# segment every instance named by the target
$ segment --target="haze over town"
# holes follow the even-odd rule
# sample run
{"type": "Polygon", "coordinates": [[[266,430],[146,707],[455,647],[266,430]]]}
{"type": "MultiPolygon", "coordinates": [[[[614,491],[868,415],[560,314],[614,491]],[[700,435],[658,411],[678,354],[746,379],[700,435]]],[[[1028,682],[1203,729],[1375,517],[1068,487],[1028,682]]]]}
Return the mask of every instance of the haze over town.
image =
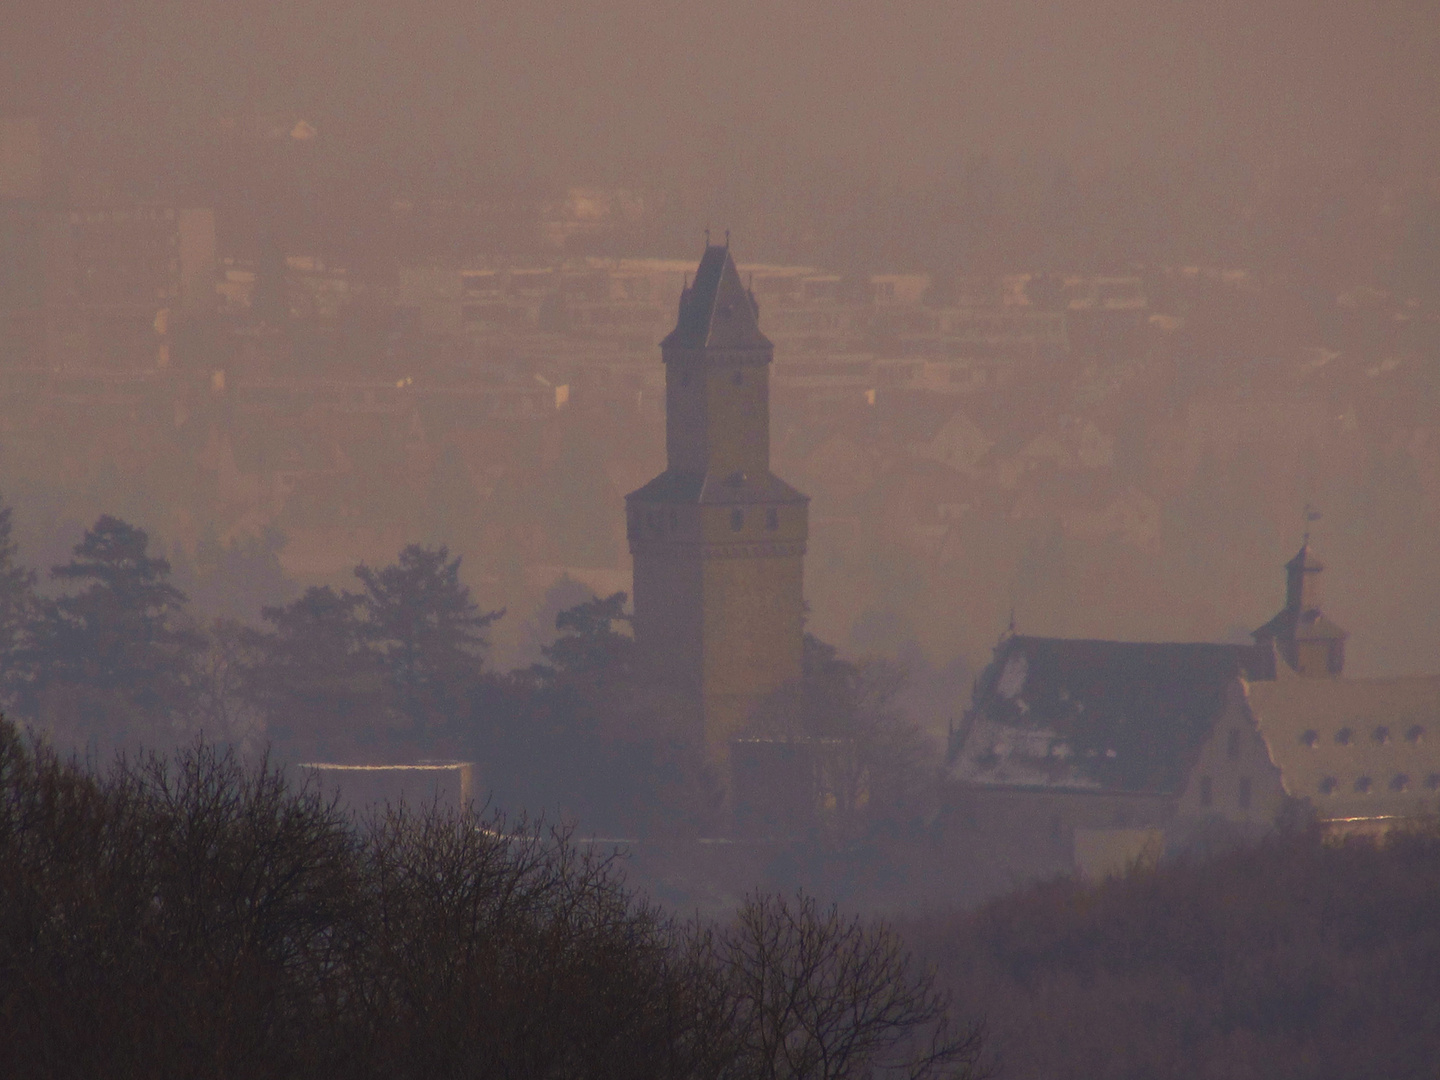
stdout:
{"type": "MultiPolygon", "coordinates": [[[[945,988],[1000,1001],[991,1049],[1041,1076],[1069,1051],[1016,1034],[1047,1008],[1088,1026],[1067,981],[1070,889],[1104,898],[1096,919],[1205,921],[1212,904],[1193,859],[1255,885],[1256,864],[1343,892],[1327,859],[1360,860],[1433,924],[1415,883],[1433,872],[1440,754],[1440,19],[1431,3],[1058,1],[494,5],[333,0],[6,4],[0,20],[0,674],[7,720],[97,768],[117,753],[216,745],[249,768],[263,755],[357,809],[375,794],[549,817],[624,848],[629,883],[659,903],[724,919],[758,889],[794,890],[910,920],[901,930],[936,956],[945,988]],[[1050,975],[1016,974],[1032,929],[1050,975]]],[[[1262,1068],[1284,1039],[1256,1020],[1251,1050],[1218,1033],[1203,1055],[1262,1068]]],[[[1132,1054],[1162,1076],[1188,1059],[1162,1041],[1132,1054]]],[[[1324,1058],[1320,1006],[1286,1037],[1324,1058]]],[[[1166,953],[1187,987],[1209,978],[1166,953]]]]}

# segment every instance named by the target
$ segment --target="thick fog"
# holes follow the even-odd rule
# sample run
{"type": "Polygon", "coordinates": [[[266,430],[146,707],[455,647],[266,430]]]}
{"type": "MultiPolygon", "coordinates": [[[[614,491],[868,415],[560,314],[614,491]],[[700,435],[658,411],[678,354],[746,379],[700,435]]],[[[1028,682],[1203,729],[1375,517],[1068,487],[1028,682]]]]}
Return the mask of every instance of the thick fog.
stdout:
{"type": "MultiPolygon", "coordinates": [[[[8,3],[0,69],[6,114],[43,116],[58,123],[75,152],[137,182],[234,185],[241,163],[225,159],[222,124],[255,116],[305,116],[322,132],[314,151],[327,200],[410,183],[471,192],[504,186],[595,184],[640,187],[675,208],[665,246],[678,254],[704,217],[741,229],[752,257],[803,258],[872,250],[886,258],[938,266],[959,256],[944,219],[978,160],[1053,180],[1058,170],[1103,201],[1109,227],[1131,236],[1110,258],[1151,258],[1156,251],[1263,261],[1292,254],[1238,241],[1233,234],[1270,202],[1297,203],[1335,183],[1400,183],[1433,170],[1439,137],[1433,119],[1440,59],[1433,11],[1426,3],[1164,3],[1124,0],[1081,6],[1055,2],[882,3],[546,4],[325,2],[180,4],[144,1],[123,5],[8,3]]],[[[1019,237],[987,237],[1001,263],[1025,250],[1019,237]]]]}
{"type": "Polygon", "coordinates": [[[446,545],[481,610],[506,610],[486,631],[489,671],[541,662],[560,610],[632,588],[621,498],[664,467],[660,341],[705,241],[726,234],[777,349],[770,407],[774,470],[813,498],[805,590],[809,631],[850,657],[883,656],[909,667],[902,708],[939,742],[967,707],[971,682],[1004,632],[1146,641],[1243,641],[1284,602],[1283,568],[1308,530],[1324,563],[1325,613],[1348,631],[1347,674],[1431,673],[1440,644],[1440,366],[1440,21],[1429,3],[749,3],[680,4],[284,2],[78,4],[7,3],[0,42],[6,208],[6,378],[0,492],[13,510],[19,564],[38,570],[41,594],[64,589],[48,575],[103,513],[146,529],[201,626],[222,615],[252,625],[311,586],[355,589],[355,566],[389,566],[408,544],[446,545]],[[127,285],[148,256],[126,249],[129,207],[179,213],[170,283],[127,285]]]}
{"type": "Polygon", "coordinates": [[[1434,0],[607,0],[0,0],[0,1010],[18,1034],[0,1041],[0,1074],[261,1072],[265,1075],[936,1076],[1419,1076],[1435,1069],[1440,788],[1440,12],[1434,0]]]}

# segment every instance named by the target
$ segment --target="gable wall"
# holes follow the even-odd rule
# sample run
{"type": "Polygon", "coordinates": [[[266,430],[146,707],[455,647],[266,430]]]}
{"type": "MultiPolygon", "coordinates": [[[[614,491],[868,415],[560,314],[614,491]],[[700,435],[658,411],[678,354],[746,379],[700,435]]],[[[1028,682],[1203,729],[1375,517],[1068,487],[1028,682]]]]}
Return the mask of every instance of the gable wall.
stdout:
{"type": "Polygon", "coordinates": [[[1219,819],[1239,825],[1266,827],[1273,825],[1288,801],[1279,768],[1272,762],[1266,741],[1246,704],[1244,688],[1238,678],[1226,688],[1224,705],[1189,774],[1178,801],[1177,817],[1195,821],[1219,819]]]}

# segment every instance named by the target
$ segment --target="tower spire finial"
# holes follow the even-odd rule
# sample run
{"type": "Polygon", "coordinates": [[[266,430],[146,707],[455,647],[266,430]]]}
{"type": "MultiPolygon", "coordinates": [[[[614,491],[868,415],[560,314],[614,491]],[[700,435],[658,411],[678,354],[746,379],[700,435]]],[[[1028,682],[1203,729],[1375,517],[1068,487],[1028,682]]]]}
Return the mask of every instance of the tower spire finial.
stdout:
{"type": "Polygon", "coordinates": [[[705,243],[707,248],[711,245],[711,232],[710,225],[707,223],[704,230],[705,243]]]}
{"type": "Polygon", "coordinates": [[[1322,513],[1308,502],[1304,505],[1303,514],[1304,527],[1303,536],[1303,544],[1308,545],[1310,538],[1310,525],[1321,519],[1322,513]]]}
{"type": "Polygon", "coordinates": [[[728,250],[730,246],[730,231],[728,228],[724,230],[725,242],[725,248],[728,250]]]}

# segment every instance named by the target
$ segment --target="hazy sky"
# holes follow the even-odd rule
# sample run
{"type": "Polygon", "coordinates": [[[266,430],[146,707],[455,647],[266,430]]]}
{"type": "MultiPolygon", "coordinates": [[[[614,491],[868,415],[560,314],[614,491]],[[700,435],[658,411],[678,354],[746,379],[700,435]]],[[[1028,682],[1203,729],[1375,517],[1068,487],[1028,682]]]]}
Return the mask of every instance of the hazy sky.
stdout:
{"type": "Polygon", "coordinates": [[[207,129],[220,117],[266,110],[305,115],[357,155],[465,174],[636,182],[663,172],[694,182],[738,154],[750,155],[746,168],[790,173],[810,161],[928,181],[972,153],[1063,158],[1080,171],[1164,166],[1200,155],[1232,156],[1252,167],[1332,167],[1338,160],[1390,166],[1433,165],[1440,140],[1440,9],[1434,1],[1074,0],[722,0],[718,2],[538,0],[522,3],[374,0],[5,0],[0,43],[0,112],[45,114],[72,126],[162,145],[207,129]]]}

